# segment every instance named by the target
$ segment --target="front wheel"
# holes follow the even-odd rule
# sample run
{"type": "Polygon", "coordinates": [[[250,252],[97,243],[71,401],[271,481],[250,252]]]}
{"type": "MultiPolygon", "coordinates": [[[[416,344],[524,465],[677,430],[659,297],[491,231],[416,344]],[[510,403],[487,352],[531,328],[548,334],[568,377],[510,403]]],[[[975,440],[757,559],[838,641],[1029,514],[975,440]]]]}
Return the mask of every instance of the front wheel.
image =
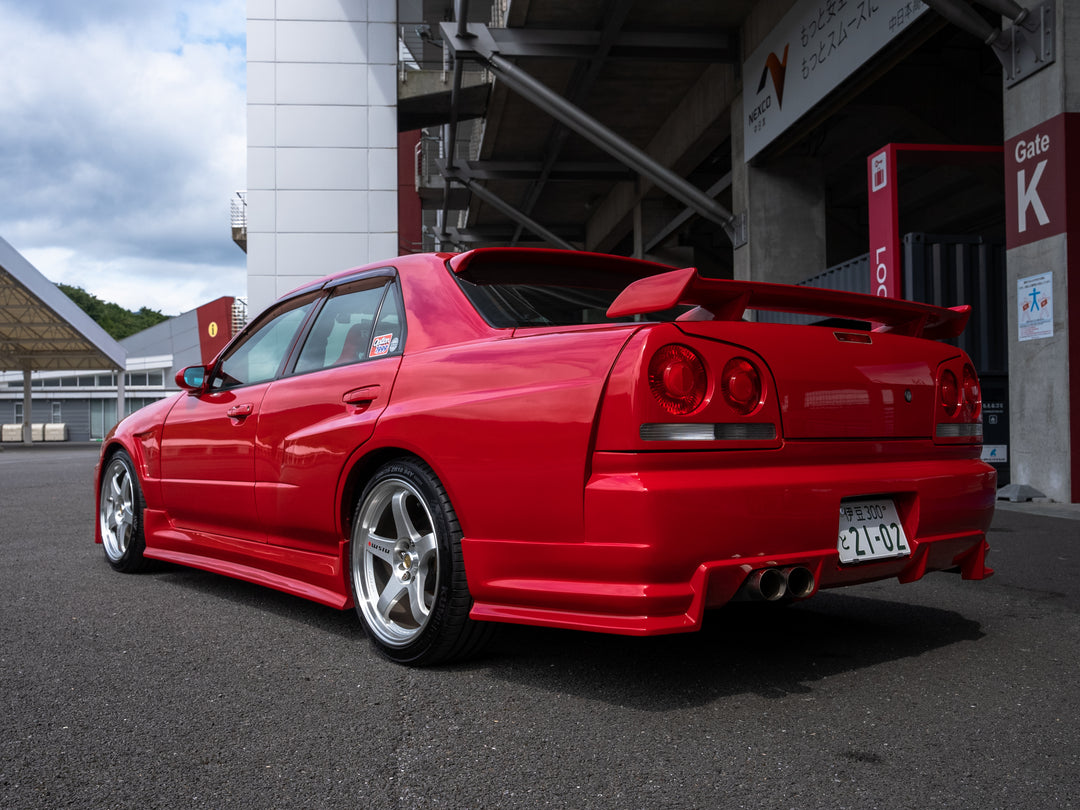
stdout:
{"type": "Polygon", "coordinates": [[[102,474],[99,497],[99,526],[106,558],[113,569],[126,573],[134,573],[144,569],[148,563],[143,554],[145,547],[145,539],[143,527],[143,511],[145,503],[131,457],[125,451],[118,451],[109,459],[102,474]]]}
{"type": "Polygon", "coordinates": [[[490,634],[490,624],[471,621],[468,615],[472,602],[467,586],[461,549],[462,534],[455,512],[440,481],[425,463],[412,459],[401,459],[383,465],[364,490],[354,516],[350,547],[351,584],[356,609],[371,640],[382,654],[395,662],[423,666],[462,658],[476,651],[490,634]]]}

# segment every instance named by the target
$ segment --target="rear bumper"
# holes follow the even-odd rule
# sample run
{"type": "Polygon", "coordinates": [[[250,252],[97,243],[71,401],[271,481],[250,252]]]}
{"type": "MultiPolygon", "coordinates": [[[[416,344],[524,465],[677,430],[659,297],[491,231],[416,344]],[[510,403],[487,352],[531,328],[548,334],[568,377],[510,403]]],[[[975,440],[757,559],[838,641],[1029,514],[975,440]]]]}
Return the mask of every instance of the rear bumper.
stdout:
{"type": "Polygon", "coordinates": [[[817,589],[895,577],[904,583],[917,580],[930,571],[959,567],[965,579],[981,579],[993,573],[985,566],[986,532],[993,515],[996,475],[992,467],[973,457],[971,448],[940,448],[925,441],[878,443],[790,443],[776,452],[597,453],[584,494],[584,542],[520,543],[509,541],[466,541],[469,582],[475,601],[473,618],[643,635],[688,631],[699,627],[704,609],[732,600],[751,572],[764,567],[803,565],[813,571],[817,589]],[[868,496],[892,497],[912,548],[910,557],[842,566],[836,548],[840,500],[868,496]]]}

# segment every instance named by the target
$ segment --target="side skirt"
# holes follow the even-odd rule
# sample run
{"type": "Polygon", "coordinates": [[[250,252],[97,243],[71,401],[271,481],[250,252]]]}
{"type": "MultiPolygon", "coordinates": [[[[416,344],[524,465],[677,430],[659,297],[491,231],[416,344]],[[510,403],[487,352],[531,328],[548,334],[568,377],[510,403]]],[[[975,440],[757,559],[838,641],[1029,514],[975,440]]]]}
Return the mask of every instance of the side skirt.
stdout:
{"type": "Polygon", "coordinates": [[[352,604],[343,564],[346,543],[340,544],[337,555],[327,555],[176,528],[163,511],[148,509],[143,513],[146,538],[146,557],[178,564],[220,574],[271,588],[338,609],[350,608],[352,604]]]}

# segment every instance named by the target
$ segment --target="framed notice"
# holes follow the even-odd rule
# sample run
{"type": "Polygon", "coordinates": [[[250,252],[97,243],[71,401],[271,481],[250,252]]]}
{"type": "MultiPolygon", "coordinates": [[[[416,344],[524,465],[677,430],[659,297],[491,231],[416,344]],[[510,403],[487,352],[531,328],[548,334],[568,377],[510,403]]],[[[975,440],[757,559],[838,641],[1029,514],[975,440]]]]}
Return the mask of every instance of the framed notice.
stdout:
{"type": "Polygon", "coordinates": [[[1017,288],[1018,341],[1022,341],[1052,337],[1054,333],[1053,328],[1053,316],[1052,271],[1037,275],[1018,279],[1017,288]]]}

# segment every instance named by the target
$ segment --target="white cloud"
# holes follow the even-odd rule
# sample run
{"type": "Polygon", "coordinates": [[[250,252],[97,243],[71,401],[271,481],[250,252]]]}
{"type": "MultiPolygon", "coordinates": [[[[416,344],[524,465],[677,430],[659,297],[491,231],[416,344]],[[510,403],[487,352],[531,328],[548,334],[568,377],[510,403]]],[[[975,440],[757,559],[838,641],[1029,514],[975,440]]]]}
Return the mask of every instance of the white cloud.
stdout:
{"type": "Polygon", "coordinates": [[[175,315],[221,295],[245,294],[244,255],[231,239],[228,210],[230,196],[245,183],[244,3],[74,2],[63,0],[49,4],[49,20],[32,17],[34,5],[0,2],[0,86],[7,88],[0,95],[0,234],[51,279],[81,286],[100,297],[133,308],[145,305],[175,315]]]}

